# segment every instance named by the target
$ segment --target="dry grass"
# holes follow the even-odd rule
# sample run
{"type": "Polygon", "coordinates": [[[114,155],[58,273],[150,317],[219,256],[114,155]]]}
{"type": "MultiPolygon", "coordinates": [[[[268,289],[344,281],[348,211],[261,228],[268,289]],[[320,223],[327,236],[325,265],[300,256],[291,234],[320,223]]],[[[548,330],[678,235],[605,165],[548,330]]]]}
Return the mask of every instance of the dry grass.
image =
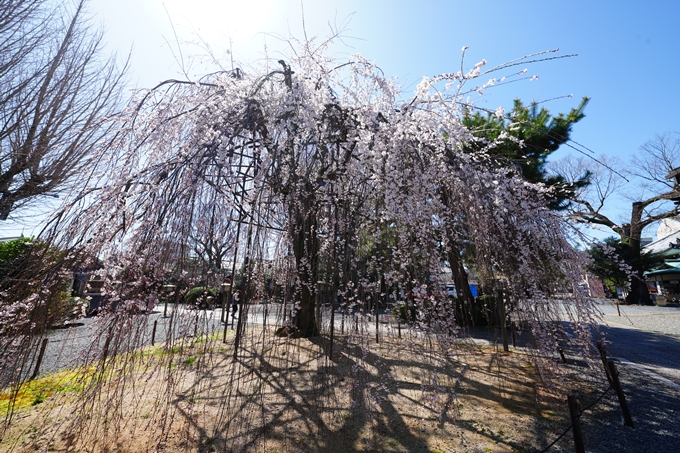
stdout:
{"type": "Polygon", "coordinates": [[[91,379],[91,387],[64,392],[55,391],[40,404],[17,409],[0,443],[1,451],[81,451],[168,452],[253,451],[266,453],[387,451],[404,452],[444,452],[463,451],[498,452],[529,451],[546,445],[567,424],[564,403],[542,388],[536,369],[523,353],[500,354],[496,349],[460,344],[446,348],[426,338],[399,339],[386,337],[377,345],[372,337],[342,336],[337,339],[334,361],[327,359],[326,344],[319,340],[275,338],[270,331],[249,330],[238,360],[234,361],[231,341],[224,345],[217,337],[186,338],[181,344],[162,346],[109,361],[105,380],[91,379]]]}

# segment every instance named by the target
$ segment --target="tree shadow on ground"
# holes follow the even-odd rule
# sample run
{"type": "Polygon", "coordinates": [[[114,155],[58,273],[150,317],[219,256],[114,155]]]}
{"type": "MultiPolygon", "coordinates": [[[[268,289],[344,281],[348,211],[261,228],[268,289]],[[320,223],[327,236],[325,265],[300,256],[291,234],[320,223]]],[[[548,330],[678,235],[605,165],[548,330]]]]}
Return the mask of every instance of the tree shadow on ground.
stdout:
{"type": "Polygon", "coordinates": [[[608,350],[612,355],[623,357],[643,366],[668,368],[672,370],[680,371],[680,338],[660,333],[609,325],[600,327],[609,343],[608,350]]]}
{"type": "MultiPolygon", "coordinates": [[[[380,345],[367,346],[367,338],[338,336],[334,361],[327,359],[327,338],[293,340],[279,339],[264,333],[259,340],[254,336],[242,349],[236,361],[224,354],[212,354],[206,361],[211,367],[198,367],[193,383],[172,402],[174,406],[196,433],[196,441],[203,451],[326,451],[330,452],[387,451],[430,451],[433,436],[469,438],[476,437],[509,450],[518,446],[519,441],[487,426],[481,421],[462,415],[460,395],[464,395],[465,406],[474,414],[476,405],[488,404],[523,418],[523,423],[531,424],[534,417],[541,418],[541,407],[536,402],[535,382],[528,382],[522,376],[535,373],[524,359],[512,361],[488,348],[480,353],[479,348],[464,346],[449,356],[433,349],[430,342],[421,342],[387,339],[380,345]],[[213,408],[204,412],[210,416],[196,416],[196,408],[213,408]]],[[[538,430],[534,441],[540,444],[552,434],[538,430]]]]}

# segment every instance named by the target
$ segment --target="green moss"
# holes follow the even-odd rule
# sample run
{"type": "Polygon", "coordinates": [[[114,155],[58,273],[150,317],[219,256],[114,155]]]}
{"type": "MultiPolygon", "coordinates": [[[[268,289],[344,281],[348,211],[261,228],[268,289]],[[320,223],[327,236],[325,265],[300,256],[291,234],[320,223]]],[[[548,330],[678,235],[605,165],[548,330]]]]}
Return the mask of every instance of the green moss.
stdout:
{"type": "Polygon", "coordinates": [[[42,403],[54,395],[62,393],[80,393],[91,381],[94,368],[90,368],[86,370],[82,369],[66,370],[46,375],[36,379],[22,383],[18,389],[15,387],[7,389],[0,394],[0,413],[6,413],[12,404],[15,411],[34,406],[42,403]]]}

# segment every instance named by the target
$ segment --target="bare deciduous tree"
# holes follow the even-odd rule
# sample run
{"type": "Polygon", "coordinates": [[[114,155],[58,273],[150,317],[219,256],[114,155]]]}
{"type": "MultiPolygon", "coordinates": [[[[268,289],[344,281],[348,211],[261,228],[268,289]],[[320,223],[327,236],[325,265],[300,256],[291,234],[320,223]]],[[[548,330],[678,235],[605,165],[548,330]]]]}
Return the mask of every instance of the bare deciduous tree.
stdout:
{"type": "Polygon", "coordinates": [[[668,178],[669,174],[680,165],[680,137],[676,134],[667,133],[658,135],[641,146],[639,153],[631,159],[630,165],[623,165],[620,161],[604,158],[599,159],[603,166],[592,160],[567,158],[556,164],[553,169],[564,175],[573,179],[587,170],[591,172],[591,184],[576,193],[570,215],[577,222],[601,225],[609,228],[621,237],[631,249],[631,255],[637,264],[635,270],[637,277],[631,278],[631,291],[628,297],[628,302],[638,304],[651,304],[642,269],[640,265],[640,242],[643,230],[656,222],[679,214],[678,205],[672,202],[680,199],[680,188],[675,178],[668,178]],[[623,222],[618,222],[604,210],[611,205],[613,197],[620,194],[631,203],[630,219],[623,222]],[[627,186],[633,185],[631,190],[620,192],[627,186]]]}
{"type": "Polygon", "coordinates": [[[114,57],[102,58],[102,31],[92,31],[85,10],[85,0],[80,0],[72,10],[63,5],[55,7],[47,0],[10,0],[0,3],[0,219],[5,221],[11,213],[67,188],[81,168],[87,167],[86,157],[93,144],[104,138],[109,130],[102,125],[102,119],[113,112],[118,100],[124,71],[118,69],[114,57]]]}

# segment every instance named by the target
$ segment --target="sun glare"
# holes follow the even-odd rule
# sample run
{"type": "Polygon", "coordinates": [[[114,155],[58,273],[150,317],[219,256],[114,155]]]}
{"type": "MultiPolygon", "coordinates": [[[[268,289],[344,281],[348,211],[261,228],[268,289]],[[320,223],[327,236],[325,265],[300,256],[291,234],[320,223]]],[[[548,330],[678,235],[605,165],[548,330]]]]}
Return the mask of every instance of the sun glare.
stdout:
{"type": "Polygon", "coordinates": [[[181,0],[153,0],[161,9],[165,6],[174,24],[182,26],[187,31],[198,33],[202,39],[209,40],[229,38],[235,42],[252,40],[258,33],[271,30],[277,17],[281,18],[283,8],[273,0],[252,0],[247,2],[235,1],[198,0],[188,2],[181,0]]]}

